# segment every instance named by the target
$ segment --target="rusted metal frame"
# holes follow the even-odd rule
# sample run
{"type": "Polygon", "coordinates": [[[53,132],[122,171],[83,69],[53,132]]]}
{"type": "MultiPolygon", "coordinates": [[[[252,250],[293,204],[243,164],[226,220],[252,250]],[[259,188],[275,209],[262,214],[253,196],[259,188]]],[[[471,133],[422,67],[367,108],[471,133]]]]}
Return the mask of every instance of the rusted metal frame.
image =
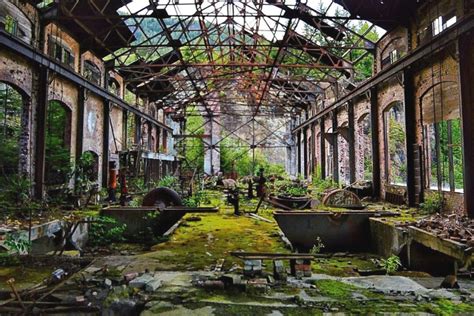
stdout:
{"type": "Polygon", "coordinates": [[[78,19],[64,6],[62,6],[62,10],[76,23],[87,33],[89,34],[89,36],[93,38],[97,44],[103,48],[111,54],[114,55],[114,52],[107,47],[100,38],[97,37],[95,31],[90,30],[87,26],[78,19]]]}
{"type": "MultiPolygon", "coordinates": [[[[265,82],[259,102],[256,107],[254,113],[255,117],[258,113],[259,109],[270,86],[270,81],[271,81],[274,69],[278,69],[279,64],[278,60],[282,57],[279,56],[281,55],[285,45],[287,44],[289,37],[290,27],[292,24],[293,19],[289,17],[288,21],[282,41],[281,45],[278,49],[276,56],[274,58],[272,65],[270,69],[268,78],[265,82]]],[[[300,0],[298,0],[297,3],[300,3],[300,0]]],[[[269,55],[271,51],[270,49],[269,53],[269,55]]]]}
{"type": "Polygon", "coordinates": [[[438,35],[431,41],[417,48],[410,54],[397,61],[389,67],[381,71],[375,76],[368,79],[355,89],[324,109],[308,120],[296,127],[293,131],[294,132],[311,123],[318,119],[320,117],[327,114],[336,108],[344,104],[348,101],[395,75],[407,67],[413,65],[426,57],[431,56],[433,51],[440,50],[451,43],[462,35],[468,32],[474,28],[474,19],[472,15],[470,15],[444,31],[438,35]]]}
{"type": "Polygon", "coordinates": [[[464,176],[464,208],[470,219],[474,218],[474,193],[474,168],[474,143],[474,125],[472,121],[474,117],[474,89],[473,85],[474,67],[474,58],[471,56],[474,49],[474,33],[470,32],[460,37],[457,45],[459,57],[459,79],[461,90],[461,111],[463,142],[462,146],[463,150],[464,176]]]}
{"type": "Polygon", "coordinates": [[[248,141],[237,134],[236,132],[242,128],[246,126],[254,121],[254,119],[253,118],[248,121],[231,130],[227,128],[227,127],[216,120],[213,119],[214,123],[215,123],[223,128],[229,132],[226,136],[222,137],[219,141],[214,144],[215,145],[217,145],[222,142],[226,139],[230,137],[232,135],[236,136],[238,138],[248,144],[251,145],[248,141]]]}
{"type": "MultiPolygon", "coordinates": [[[[272,136],[273,135],[267,135],[267,136],[249,148],[244,152],[239,155],[240,156],[235,157],[234,161],[235,160],[237,160],[244,156],[245,154],[249,154],[247,153],[254,148],[251,148],[251,147],[258,148],[260,147],[260,143],[261,144],[267,140],[268,138],[272,136]]],[[[283,127],[286,126],[287,123],[285,122],[284,124],[280,125],[276,131],[275,132],[279,130],[283,127]]],[[[226,166],[228,165],[223,165],[226,166]]],[[[263,148],[265,148],[264,146],[263,148]]]]}
{"type": "Polygon", "coordinates": [[[284,138],[277,135],[276,136],[276,132],[279,130],[275,131],[273,131],[265,125],[261,123],[257,120],[255,118],[255,122],[268,131],[272,133],[274,133],[275,136],[282,141],[282,143],[286,144],[286,146],[290,146],[290,145],[284,138]]]}
{"type": "MultiPolygon", "coordinates": [[[[209,118],[197,128],[194,130],[189,132],[188,135],[197,135],[198,130],[199,130],[204,127],[210,122],[210,118],[209,118]]],[[[176,144],[180,143],[180,142],[184,141],[184,137],[183,139],[176,140],[176,144]]],[[[202,114],[201,117],[203,117],[202,114]]],[[[177,136],[179,136],[178,134],[177,136]]]]}
{"type": "MultiPolygon", "coordinates": [[[[173,42],[173,40],[172,36],[169,31],[168,28],[162,19],[157,19],[161,27],[165,32],[165,34],[169,42],[173,42]]],[[[198,96],[200,96],[199,88],[198,88],[191,75],[189,71],[188,67],[185,67],[185,70],[195,91],[198,96]]],[[[205,99],[201,97],[200,99],[201,103],[205,109],[208,114],[211,114],[211,112],[208,108],[208,106],[206,103],[205,99]]],[[[173,49],[177,52],[180,60],[184,67],[186,64],[178,48],[174,47],[173,49]]],[[[153,10],[156,12],[156,9],[153,10]]]]}

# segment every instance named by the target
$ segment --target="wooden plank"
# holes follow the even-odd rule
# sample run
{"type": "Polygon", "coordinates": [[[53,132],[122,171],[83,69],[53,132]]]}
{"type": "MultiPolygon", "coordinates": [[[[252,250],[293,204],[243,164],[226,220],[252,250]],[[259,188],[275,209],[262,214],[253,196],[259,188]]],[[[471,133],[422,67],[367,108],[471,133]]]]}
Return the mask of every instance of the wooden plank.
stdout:
{"type": "Polygon", "coordinates": [[[286,254],[284,253],[275,253],[255,252],[230,252],[231,255],[241,259],[248,260],[277,260],[275,259],[284,260],[288,260],[305,259],[312,260],[315,256],[311,254],[295,253],[286,254]]]}

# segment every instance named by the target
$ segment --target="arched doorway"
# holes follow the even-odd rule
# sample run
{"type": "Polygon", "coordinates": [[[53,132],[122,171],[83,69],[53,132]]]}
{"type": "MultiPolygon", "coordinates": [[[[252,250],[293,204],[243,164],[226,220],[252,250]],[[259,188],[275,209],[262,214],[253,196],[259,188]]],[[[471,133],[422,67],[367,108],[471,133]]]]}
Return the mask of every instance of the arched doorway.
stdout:
{"type": "Polygon", "coordinates": [[[45,159],[45,184],[49,186],[54,186],[66,184],[68,181],[68,174],[71,168],[71,110],[63,103],[56,100],[51,100],[48,105],[46,123],[45,159]]]}

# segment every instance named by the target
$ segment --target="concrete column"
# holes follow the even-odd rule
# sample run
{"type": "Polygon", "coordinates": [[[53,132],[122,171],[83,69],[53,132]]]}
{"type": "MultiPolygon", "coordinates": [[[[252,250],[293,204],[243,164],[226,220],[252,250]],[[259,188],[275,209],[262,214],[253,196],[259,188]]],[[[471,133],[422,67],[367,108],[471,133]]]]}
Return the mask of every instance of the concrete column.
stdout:
{"type": "Polygon", "coordinates": [[[458,43],[459,59],[461,98],[461,111],[463,135],[464,175],[464,207],[469,217],[474,218],[474,157],[474,106],[474,56],[472,52],[474,52],[474,31],[461,36],[458,43]]]}

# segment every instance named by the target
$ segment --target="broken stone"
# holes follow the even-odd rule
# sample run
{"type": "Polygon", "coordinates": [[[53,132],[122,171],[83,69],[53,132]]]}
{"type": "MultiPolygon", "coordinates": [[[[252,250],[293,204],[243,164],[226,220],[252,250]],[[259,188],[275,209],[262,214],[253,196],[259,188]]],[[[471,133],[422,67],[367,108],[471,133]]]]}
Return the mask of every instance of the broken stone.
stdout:
{"type": "Polygon", "coordinates": [[[111,280],[106,278],[104,281],[104,283],[107,287],[111,287],[112,285],[112,281],[111,280]]]}
{"type": "Polygon", "coordinates": [[[129,282],[129,286],[135,288],[141,289],[145,287],[147,283],[148,283],[154,280],[153,276],[152,276],[148,274],[144,274],[141,276],[137,277],[131,281],[129,282]]]}
{"type": "Polygon", "coordinates": [[[153,280],[147,283],[146,282],[145,289],[148,292],[155,292],[162,284],[161,280],[153,279],[153,280]]]}

